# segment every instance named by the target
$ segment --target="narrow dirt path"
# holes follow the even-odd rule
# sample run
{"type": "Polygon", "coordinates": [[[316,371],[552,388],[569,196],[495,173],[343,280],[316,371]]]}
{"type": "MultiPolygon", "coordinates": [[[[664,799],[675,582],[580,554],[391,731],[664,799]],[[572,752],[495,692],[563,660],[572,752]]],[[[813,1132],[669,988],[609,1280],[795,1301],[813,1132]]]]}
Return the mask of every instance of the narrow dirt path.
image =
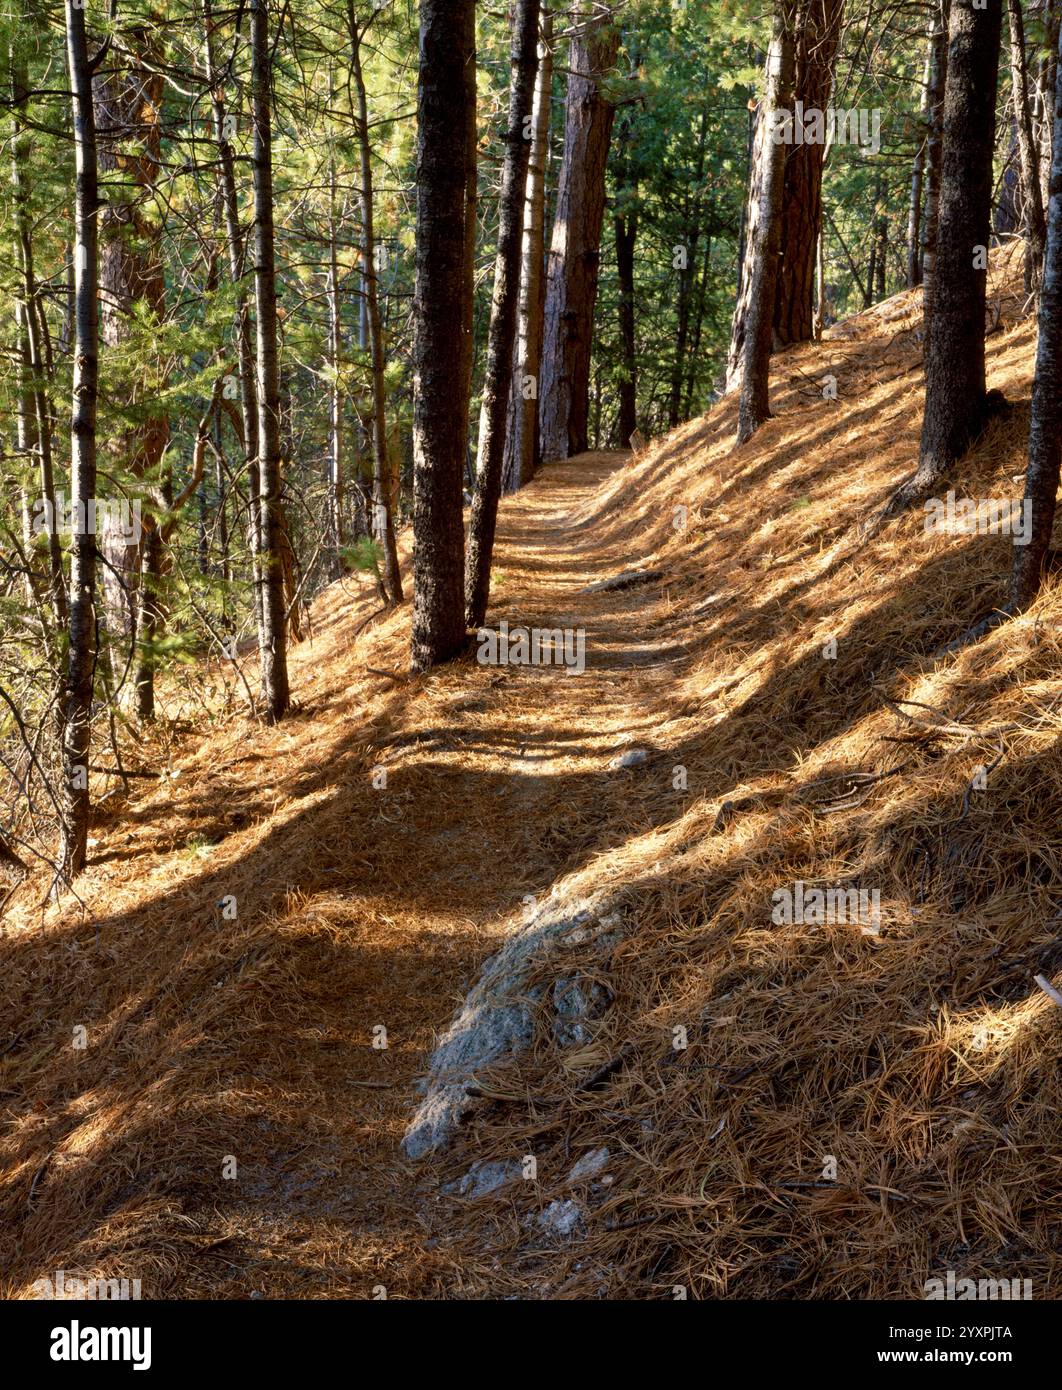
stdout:
{"type": "Polygon", "coordinates": [[[31,968],[44,1000],[55,989],[66,1001],[60,1027],[87,1016],[106,1045],[40,1079],[47,1124],[23,1126],[5,1147],[4,1164],[36,1177],[8,1287],[17,1290],[54,1267],[142,1277],[145,1297],[463,1297],[473,1290],[474,1276],[450,1264],[419,1223],[417,1191],[425,1176],[399,1153],[415,1081],[437,1036],[500,934],[519,921],[523,902],[627,832],[622,781],[606,769],[616,749],[651,737],[638,690],[658,680],[641,622],[643,590],[586,595],[584,588],[640,559],[570,517],[627,456],[593,453],[551,468],[502,509],[490,623],[586,629],[586,672],[478,665],[473,658],[419,678],[407,676],[408,608],[351,638],[370,613],[365,584],[353,598],[337,585],[317,606],[314,638],[296,650],[291,677],[300,710],[277,730],[232,718],[203,742],[189,733],[171,755],[160,786],[103,818],[82,895],[89,911],[43,933],[31,968]],[[70,988],[69,952],[79,953],[84,966],[70,988]]]}

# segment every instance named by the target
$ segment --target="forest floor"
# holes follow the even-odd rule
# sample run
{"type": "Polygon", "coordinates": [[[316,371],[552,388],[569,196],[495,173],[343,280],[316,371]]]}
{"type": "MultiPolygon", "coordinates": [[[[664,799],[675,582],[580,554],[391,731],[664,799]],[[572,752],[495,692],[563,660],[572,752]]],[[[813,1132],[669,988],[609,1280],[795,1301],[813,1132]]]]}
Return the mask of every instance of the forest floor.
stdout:
{"type": "MultiPolygon", "coordinates": [[[[1062,1013],[1032,980],[1062,970],[1062,587],[1053,579],[1032,610],[956,657],[936,653],[1004,594],[1011,550],[1004,536],[927,534],[922,514],[864,530],[916,457],[922,403],[918,295],[890,300],[774,362],[774,419],[737,452],[731,400],[636,456],[592,453],[549,468],[501,510],[489,623],[585,631],[586,672],[459,662],[422,676],[408,675],[409,607],[380,617],[367,579],[341,580],[314,601],[311,633],[291,654],[295,712],[275,729],[244,714],[230,668],[192,668],[169,689],[157,735],[123,751],[132,791],[109,777],[77,903],[40,908],[40,875],[19,888],[0,925],[0,1008],[10,1030],[0,1061],[0,1293],[23,1298],[54,1272],[141,1280],[144,1297],[657,1297],[912,1298],[933,1274],[1032,1277],[1037,1299],[1059,1291],[1062,1013]],[[429,1055],[485,960],[548,894],[598,903],[563,964],[540,962],[533,1045],[487,1073],[451,1154],[418,1166],[399,1149],[429,1055]],[[802,881],[880,892],[880,926],[772,920],[773,890],[802,881]],[[574,1043],[553,1016],[560,972],[605,1002],[574,1043]],[[534,1154],[539,1177],[464,1194],[452,1187],[475,1161],[510,1162],[534,1154]],[[636,566],[660,572],[651,584],[587,593],[588,586],[636,566]],[[562,1238],[536,1223],[573,1193],[577,1227],[562,1238]],[[647,755],[628,770],[609,766],[626,747],[647,755]],[[595,1181],[568,1171],[594,1154],[595,1181]]],[[[1035,334],[1013,259],[997,258],[991,290],[1000,307],[988,378],[1014,404],[965,461],[961,494],[1020,496],[1035,334]]]]}
{"type": "Polygon", "coordinates": [[[95,823],[89,870],[77,886],[85,907],[24,935],[9,919],[2,946],[5,974],[34,993],[49,1043],[12,1047],[0,1073],[7,1103],[48,1074],[47,1098],[21,1114],[3,1144],[4,1189],[15,1201],[19,1246],[2,1260],[8,1297],[55,1270],[141,1279],[145,1297],[310,1297],[455,1296],[461,1270],[428,1250],[417,1212],[415,1166],[400,1159],[397,1146],[410,1116],[410,1089],[439,1029],[526,894],[547,891],[558,870],[607,839],[608,818],[596,775],[619,744],[649,732],[637,711],[640,681],[653,681],[639,638],[608,623],[609,597],[579,591],[625,566],[625,553],[567,519],[629,456],[594,452],[550,468],[501,511],[494,585],[511,624],[586,626],[596,665],[582,675],[476,665],[471,659],[422,678],[407,675],[408,609],[350,640],[376,607],[368,579],[341,581],[314,604],[312,636],[291,652],[297,713],[275,729],[231,712],[204,739],[200,720],[217,701],[225,671],[208,673],[198,713],[185,703],[170,745],[125,760],[132,771],[161,767],[162,785],[141,781],[95,823]],[[88,1029],[88,1048],[72,1049],[77,1024],[88,1029]],[[221,903],[235,896],[237,921],[226,920],[221,903]],[[236,1178],[222,1177],[226,1155],[236,1158],[236,1178]],[[387,787],[373,787],[372,771],[386,768],[387,787]],[[386,1048],[372,1046],[377,1025],[386,1028],[386,1048]]]}

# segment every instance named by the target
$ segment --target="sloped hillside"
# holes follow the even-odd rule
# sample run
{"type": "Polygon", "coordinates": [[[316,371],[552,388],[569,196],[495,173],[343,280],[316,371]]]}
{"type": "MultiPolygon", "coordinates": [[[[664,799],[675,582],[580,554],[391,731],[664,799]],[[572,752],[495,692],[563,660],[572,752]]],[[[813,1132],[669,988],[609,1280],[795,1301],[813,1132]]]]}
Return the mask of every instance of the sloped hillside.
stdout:
{"type": "MultiPolygon", "coordinates": [[[[153,774],[105,801],[79,903],[40,909],[37,878],[20,888],[4,915],[2,1005],[11,1030],[0,1070],[6,1117],[0,1153],[4,1291],[25,1297],[53,1269],[143,1280],[144,1296],[549,1297],[916,1297],[935,1275],[1031,1278],[1037,1299],[1059,1294],[1060,1010],[1033,980],[1062,973],[1062,664],[1057,580],[1030,611],[954,657],[934,654],[1003,595],[1011,542],[999,536],[928,534],[919,513],[868,535],[863,528],[915,460],[921,411],[917,301],[902,295],[775,362],[775,419],[735,453],[730,401],[631,458],[596,454],[550,468],[503,508],[490,623],[581,630],[586,671],[459,662],[426,676],[407,676],[408,609],[380,621],[367,584],[349,580],[325,593],[292,668],[299,713],[273,730],[234,711],[240,686],[214,668],[169,694],[170,742],[125,751],[127,765],[153,774]],[[800,885],[868,894],[873,920],[777,922],[776,893],[800,885]],[[440,1120],[407,1155],[399,1144],[425,1103],[440,1120]],[[429,1054],[456,1011],[458,1045],[432,1073],[429,1054]],[[657,576],[619,590],[592,586],[633,567],[657,576]],[[505,969],[477,988],[482,963],[501,947],[505,969]]],[[[989,382],[1013,402],[969,458],[959,491],[975,497],[1019,496],[1035,331],[1009,266],[998,262],[989,382]]]]}

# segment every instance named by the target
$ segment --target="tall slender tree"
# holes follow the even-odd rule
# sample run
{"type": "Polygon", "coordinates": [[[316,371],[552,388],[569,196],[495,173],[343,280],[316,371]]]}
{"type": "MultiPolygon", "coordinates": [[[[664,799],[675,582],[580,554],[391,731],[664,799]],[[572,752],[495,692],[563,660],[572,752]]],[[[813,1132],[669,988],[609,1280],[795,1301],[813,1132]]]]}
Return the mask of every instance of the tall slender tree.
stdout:
{"type": "Polygon", "coordinates": [[[252,13],[253,166],[254,180],[255,266],[260,523],[259,540],[262,598],[259,619],[259,647],[263,699],[267,716],[272,723],[283,719],[290,702],[287,662],[287,623],[283,566],[284,526],[281,491],[280,395],[277,339],[278,333],[272,164],[270,0],[256,0],[252,13]]]}
{"type": "Polygon", "coordinates": [[[378,293],[377,261],[374,222],[372,155],[367,94],[361,60],[362,32],[352,1],[348,0],[348,25],[351,43],[351,68],[356,94],[356,125],[360,163],[362,283],[367,312],[370,343],[372,387],[373,509],[373,530],[382,551],[382,579],[388,601],[397,604],[402,602],[403,593],[392,511],[393,488],[388,446],[385,373],[386,363],[378,293]]]}
{"type": "Polygon", "coordinates": [[[538,395],[543,341],[546,172],[548,159],[553,60],[553,12],[544,9],[541,14],[537,72],[532,115],[532,139],[528,166],[523,217],[519,305],[504,469],[507,489],[513,491],[530,481],[534,471],[538,448],[538,395]]]}
{"type": "MultiPolygon", "coordinates": [[[[68,68],[71,87],[76,177],[74,212],[74,355],[71,427],[71,498],[74,515],[87,519],[89,504],[95,500],[97,472],[97,408],[99,373],[98,274],[98,161],[91,78],[106,50],[89,59],[85,11],[76,0],[64,0],[68,68]]],[[[96,642],[94,589],[96,580],[96,538],[87,524],[79,525],[71,538],[67,670],[63,696],[63,769],[61,838],[58,859],[60,875],[69,881],[85,867],[90,809],[89,764],[96,642]]]]}
{"type": "Polygon", "coordinates": [[[530,145],[532,108],[537,62],[539,0],[517,0],[511,42],[509,108],[499,205],[499,228],[479,435],[476,481],[471,510],[465,580],[466,623],[475,628],[484,622],[489,595],[490,572],[501,488],[512,359],[518,307],[522,220],[530,145]]]}

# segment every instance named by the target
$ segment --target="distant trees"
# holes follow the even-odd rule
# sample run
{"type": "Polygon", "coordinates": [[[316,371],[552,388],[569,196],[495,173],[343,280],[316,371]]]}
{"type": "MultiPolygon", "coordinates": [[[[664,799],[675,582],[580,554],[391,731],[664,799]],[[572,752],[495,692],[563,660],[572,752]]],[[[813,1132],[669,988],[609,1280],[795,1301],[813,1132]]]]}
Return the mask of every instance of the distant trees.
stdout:
{"type": "Polygon", "coordinates": [[[475,232],[475,0],[421,0],[420,55],[418,90],[416,265],[414,344],[414,592],[412,660],[416,670],[453,658],[465,645],[463,479],[468,438],[472,356],[473,253],[475,232]]]}

